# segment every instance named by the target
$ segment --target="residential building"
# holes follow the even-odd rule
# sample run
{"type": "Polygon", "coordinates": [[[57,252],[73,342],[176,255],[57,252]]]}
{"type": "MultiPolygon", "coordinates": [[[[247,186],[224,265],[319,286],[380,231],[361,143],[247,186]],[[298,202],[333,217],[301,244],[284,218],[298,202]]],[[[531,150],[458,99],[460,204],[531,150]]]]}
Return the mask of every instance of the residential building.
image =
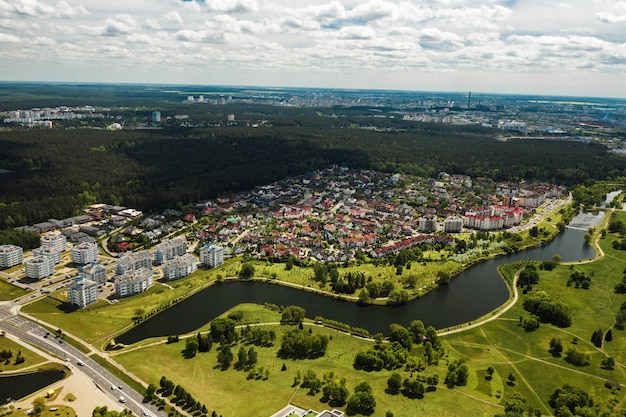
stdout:
{"type": "Polygon", "coordinates": [[[77,264],[87,264],[96,260],[98,253],[98,248],[96,243],[88,242],[82,242],[72,247],[72,261],[77,264]]]}
{"type": "Polygon", "coordinates": [[[115,278],[115,288],[118,298],[130,296],[141,293],[149,288],[153,285],[153,281],[152,270],[145,268],[141,268],[137,270],[120,276],[115,278]]]}
{"type": "Polygon", "coordinates": [[[176,256],[180,256],[184,255],[187,251],[187,244],[184,238],[179,237],[171,240],[165,240],[156,246],[155,255],[155,260],[157,264],[161,264],[166,261],[174,259],[176,256]]]}
{"type": "Polygon", "coordinates": [[[26,274],[28,278],[35,279],[41,279],[49,276],[54,273],[54,262],[52,258],[44,256],[37,256],[24,262],[26,274]]]}
{"type": "Polygon", "coordinates": [[[449,233],[457,233],[461,232],[463,225],[463,219],[458,217],[451,217],[445,219],[443,224],[444,228],[444,232],[449,233]]]}
{"type": "Polygon", "coordinates": [[[224,259],[225,249],[221,246],[210,244],[202,247],[199,252],[200,256],[201,265],[207,267],[214,268],[224,263],[224,259]]]}
{"type": "Polygon", "coordinates": [[[44,246],[40,246],[40,247],[33,250],[34,257],[44,256],[52,259],[53,264],[59,264],[61,260],[61,252],[55,247],[44,246]]]}
{"type": "Polygon", "coordinates": [[[95,261],[90,263],[79,268],[79,270],[84,277],[90,280],[95,282],[99,285],[104,285],[107,280],[106,274],[106,270],[104,266],[98,262],[95,261]]]}
{"type": "Polygon", "coordinates": [[[168,281],[178,279],[184,277],[193,273],[196,269],[196,260],[194,256],[190,254],[185,254],[185,255],[177,257],[171,260],[164,262],[163,270],[164,274],[164,279],[168,281]]]}
{"type": "Polygon", "coordinates": [[[9,268],[22,263],[23,259],[23,250],[21,247],[13,245],[0,245],[0,268],[9,268]]]}
{"type": "Polygon", "coordinates": [[[420,232],[427,233],[431,233],[437,231],[437,219],[436,215],[432,214],[428,214],[418,219],[418,227],[420,232]]]}
{"type": "Polygon", "coordinates": [[[73,305],[82,308],[89,304],[96,302],[98,295],[97,283],[81,276],[76,276],[67,286],[68,302],[73,305]]]}
{"type": "Polygon", "coordinates": [[[140,269],[141,267],[151,269],[152,267],[152,257],[149,251],[142,251],[129,253],[121,257],[116,264],[116,275],[122,275],[128,272],[140,269]]]}
{"type": "Polygon", "coordinates": [[[64,252],[66,249],[66,244],[67,240],[65,236],[59,233],[50,233],[41,237],[40,244],[42,247],[46,247],[54,249],[60,252],[64,252]]]}

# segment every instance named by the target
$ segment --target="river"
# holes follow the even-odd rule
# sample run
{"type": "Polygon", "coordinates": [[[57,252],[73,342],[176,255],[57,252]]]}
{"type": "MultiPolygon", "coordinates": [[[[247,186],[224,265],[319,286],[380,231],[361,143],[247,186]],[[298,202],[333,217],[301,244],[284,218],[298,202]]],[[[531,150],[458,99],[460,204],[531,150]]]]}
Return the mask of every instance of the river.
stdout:
{"type": "Polygon", "coordinates": [[[297,305],[305,308],[307,317],[313,318],[318,316],[339,321],[355,327],[365,328],[371,333],[386,333],[391,322],[408,326],[412,320],[421,319],[427,327],[444,328],[475,320],[502,305],[508,299],[509,291],[496,270],[499,265],[520,260],[550,260],[554,254],[559,254],[563,261],[574,261],[587,259],[595,257],[595,250],[584,243],[584,230],[567,229],[548,244],[482,262],[469,268],[450,281],[448,286],[439,287],[420,298],[401,306],[361,305],[281,285],[256,281],[230,281],[216,284],[205,289],[138,325],[116,339],[118,343],[131,344],[146,338],[189,333],[198,329],[225,311],[241,303],[270,303],[278,305],[297,305]]]}

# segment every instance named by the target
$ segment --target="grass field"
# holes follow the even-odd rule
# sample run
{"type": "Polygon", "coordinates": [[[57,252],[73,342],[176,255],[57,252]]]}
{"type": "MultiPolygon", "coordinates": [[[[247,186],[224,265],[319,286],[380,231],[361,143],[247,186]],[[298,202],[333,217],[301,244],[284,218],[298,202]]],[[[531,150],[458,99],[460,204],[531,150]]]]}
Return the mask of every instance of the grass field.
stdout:
{"type": "MultiPolygon", "coordinates": [[[[255,348],[259,353],[259,365],[270,371],[268,380],[247,380],[245,372],[231,369],[224,371],[217,369],[216,350],[190,359],[182,359],[183,343],[154,345],[115,355],[118,361],[145,381],[156,383],[163,375],[182,385],[209,408],[225,415],[251,416],[269,415],[289,402],[302,407],[321,410],[328,406],[320,401],[320,394],[309,396],[305,390],[292,387],[295,374],[312,368],[319,376],[333,372],[336,378],[346,378],[349,391],[362,380],[372,384],[377,404],[375,416],[383,416],[388,410],[399,416],[412,415],[436,415],[446,416],[465,415],[490,416],[503,411],[503,405],[516,391],[527,398],[527,404],[545,414],[553,414],[548,402],[553,391],[567,382],[594,394],[596,403],[626,405],[625,392],[607,389],[604,385],[608,379],[626,385],[626,371],[622,364],[626,362],[626,331],[613,330],[613,340],[598,349],[590,342],[591,334],[598,329],[605,331],[612,326],[615,314],[626,297],[613,291],[615,284],[621,281],[626,264],[626,253],[613,249],[610,243],[617,237],[609,235],[599,242],[606,256],[591,263],[562,264],[551,272],[540,270],[540,282],[532,289],[546,292],[570,307],[573,317],[572,327],[560,328],[545,323],[533,332],[526,332],[519,324],[519,316],[529,316],[521,307],[525,294],[515,306],[498,319],[471,330],[449,335],[442,339],[448,354],[437,367],[428,367],[423,375],[438,374],[442,382],[446,372],[448,363],[456,359],[465,359],[470,370],[468,384],[451,390],[440,384],[435,392],[428,392],[423,400],[410,400],[401,395],[394,396],[384,393],[391,371],[369,372],[355,371],[351,364],[355,353],[371,343],[332,330],[315,328],[315,331],[334,336],[326,356],[315,360],[283,360],[275,357],[279,342],[272,348],[255,348]],[[587,290],[567,286],[566,281],[575,270],[592,276],[591,288],[587,290]],[[565,351],[574,348],[589,355],[591,364],[582,367],[574,366],[565,360],[565,351]],[[557,357],[548,352],[551,338],[559,338],[563,343],[564,353],[557,357]],[[600,363],[605,356],[614,357],[618,364],[613,371],[602,369],[600,363]],[[146,356],[163,365],[156,369],[145,361],[146,356]],[[260,398],[259,402],[251,404],[240,399],[249,397],[260,398]],[[485,378],[489,366],[496,369],[492,379],[485,378]],[[510,373],[515,377],[514,383],[508,380],[510,373]],[[280,372],[283,362],[288,370],[280,372]]],[[[273,319],[265,316],[261,307],[240,306],[248,317],[258,316],[258,321],[273,319]]],[[[620,212],[615,218],[626,222],[626,214],[620,212]]],[[[403,379],[410,374],[399,369],[403,379]]],[[[276,325],[275,330],[279,333],[283,328],[276,325]]]]}
{"type": "Polygon", "coordinates": [[[0,362],[0,372],[13,371],[18,370],[45,362],[44,358],[22,345],[17,343],[6,337],[0,337],[0,351],[5,350],[10,350],[13,355],[11,359],[10,357],[9,363],[4,362],[0,362]],[[15,360],[19,351],[24,359],[24,362],[20,364],[15,364],[15,360]]]}
{"type": "Polygon", "coordinates": [[[11,284],[11,283],[7,282],[3,279],[0,279],[0,301],[6,301],[13,300],[27,294],[27,292],[21,288],[11,284]]]}

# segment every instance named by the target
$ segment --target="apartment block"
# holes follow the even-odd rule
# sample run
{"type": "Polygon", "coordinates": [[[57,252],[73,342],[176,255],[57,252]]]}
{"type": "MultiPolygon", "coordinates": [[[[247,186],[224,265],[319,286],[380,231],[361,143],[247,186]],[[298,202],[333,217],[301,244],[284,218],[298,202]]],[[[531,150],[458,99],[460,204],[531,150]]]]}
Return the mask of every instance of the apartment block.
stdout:
{"type": "Polygon", "coordinates": [[[0,245],[0,269],[9,268],[22,263],[23,259],[23,250],[21,247],[13,245],[0,245]]]}
{"type": "Polygon", "coordinates": [[[99,285],[104,285],[107,279],[106,274],[106,270],[104,266],[98,262],[92,262],[87,265],[80,267],[79,270],[83,276],[89,280],[96,282],[99,285]]]}
{"type": "Polygon", "coordinates": [[[54,262],[52,258],[44,256],[37,256],[32,259],[27,260],[24,262],[26,274],[28,278],[35,279],[41,279],[49,276],[54,273],[54,262]]]}
{"type": "Polygon", "coordinates": [[[87,264],[96,260],[98,253],[98,248],[96,244],[91,242],[85,242],[72,246],[72,261],[77,264],[87,264]]]}
{"type": "Polygon", "coordinates": [[[33,250],[34,257],[38,257],[42,256],[46,257],[51,258],[55,265],[61,263],[61,251],[54,247],[42,246],[33,250]]]}
{"type": "Polygon", "coordinates": [[[449,233],[460,233],[463,227],[463,219],[458,217],[449,217],[451,218],[446,218],[443,223],[444,228],[444,232],[449,233]]]}
{"type": "Polygon", "coordinates": [[[151,287],[153,284],[152,270],[145,268],[141,268],[137,270],[120,276],[115,277],[115,288],[118,298],[130,296],[141,293],[151,287]]]}
{"type": "Polygon", "coordinates": [[[167,261],[163,264],[164,279],[168,281],[178,279],[184,277],[193,273],[196,269],[196,260],[194,256],[190,254],[185,254],[185,255],[177,257],[171,260],[167,261]]]}
{"type": "Polygon", "coordinates": [[[51,248],[56,250],[60,252],[64,252],[66,250],[66,246],[67,240],[65,236],[61,234],[57,233],[50,233],[45,235],[40,238],[40,245],[43,247],[51,248]]]}
{"type": "Polygon", "coordinates": [[[152,258],[151,254],[147,251],[141,251],[139,252],[129,253],[121,257],[116,264],[116,275],[122,275],[129,272],[143,268],[141,267],[151,269],[152,267],[152,258]]]}
{"type": "Polygon", "coordinates": [[[202,247],[199,252],[201,264],[206,267],[213,268],[222,264],[223,264],[224,260],[225,249],[220,246],[210,244],[202,247]]]}
{"type": "Polygon", "coordinates": [[[166,261],[172,260],[177,256],[183,256],[187,251],[187,244],[185,239],[181,237],[170,240],[165,240],[156,246],[155,255],[155,260],[157,264],[161,264],[166,261]]]}
{"type": "Polygon", "coordinates": [[[73,305],[82,308],[97,301],[98,295],[97,283],[81,276],[79,276],[72,279],[72,280],[67,286],[68,302],[73,305]]]}

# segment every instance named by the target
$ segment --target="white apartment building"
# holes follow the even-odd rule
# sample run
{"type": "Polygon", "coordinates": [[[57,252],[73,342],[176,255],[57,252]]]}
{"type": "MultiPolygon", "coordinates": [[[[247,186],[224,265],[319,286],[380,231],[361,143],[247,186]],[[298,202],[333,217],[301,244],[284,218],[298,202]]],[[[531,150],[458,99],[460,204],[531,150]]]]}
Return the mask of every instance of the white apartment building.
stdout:
{"type": "Polygon", "coordinates": [[[457,233],[461,232],[463,225],[463,219],[458,217],[450,217],[452,218],[447,218],[445,219],[443,224],[444,228],[444,232],[449,233],[457,233]]]}
{"type": "Polygon", "coordinates": [[[106,270],[104,266],[98,262],[91,262],[90,264],[80,267],[79,270],[83,276],[89,280],[96,282],[99,285],[104,285],[107,279],[106,274],[106,270]]]}
{"type": "Polygon", "coordinates": [[[163,266],[164,278],[166,281],[175,280],[184,277],[193,273],[196,269],[196,260],[194,256],[190,254],[185,254],[185,255],[177,257],[172,260],[166,261],[163,266]]]}
{"type": "Polygon", "coordinates": [[[174,259],[176,256],[180,256],[184,255],[187,251],[187,244],[184,238],[179,237],[171,240],[165,240],[156,246],[155,255],[155,260],[157,264],[161,264],[166,261],[174,259]]]}
{"type": "Polygon", "coordinates": [[[141,293],[151,287],[153,284],[152,270],[145,268],[141,268],[137,270],[120,276],[115,278],[115,288],[118,298],[130,296],[141,293]]]}
{"type": "Polygon", "coordinates": [[[23,259],[23,250],[21,247],[13,245],[0,245],[0,268],[4,269],[9,268],[22,263],[23,259]]]}
{"type": "Polygon", "coordinates": [[[42,256],[46,257],[51,258],[55,265],[61,263],[61,251],[54,247],[42,246],[33,250],[34,257],[38,257],[42,256]]]}
{"type": "Polygon", "coordinates": [[[40,243],[41,247],[45,247],[54,249],[60,252],[64,252],[66,249],[66,244],[67,240],[65,236],[61,234],[56,233],[50,233],[45,235],[40,238],[40,243]]]}
{"type": "Polygon", "coordinates": [[[214,268],[224,263],[224,259],[225,250],[223,247],[211,244],[202,247],[199,252],[201,264],[206,267],[214,268]]]}
{"type": "Polygon", "coordinates": [[[121,257],[116,264],[116,275],[122,275],[132,271],[137,270],[141,267],[151,269],[152,267],[152,258],[151,254],[147,251],[138,251],[140,252],[129,253],[121,257]]]}
{"type": "Polygon", "coordinates": [[[83,242],[72,247],[72,261],[77,264],[87,264],[96,260],[98,253],[98,248],[96,243],[88,242],[83,242]]]}
{"type": "Polygon", "coordinates": [[[37,256],[32,259],[27,260],[24,262],[26,274],[28,278],[35,279],[41,279],[49,276],[54,273],[54,262],[52,258],[45,256],[37,256]]]}
{"type": "Polygon", "coordinates": [[[89,304],[96,302],[98,297],[97,283],[81,276],[79,276],[72,279],[72,280],[67,286],[68,302],[73,305],[82,308],[89,304]]]}
{"type": "Polygon", "coordinates": [[[418,223],[419,231],[425,233],[429,233],[437,231],[437,219],[436,215],[432,214],[428,214],[418,219],[418,223]]]}

